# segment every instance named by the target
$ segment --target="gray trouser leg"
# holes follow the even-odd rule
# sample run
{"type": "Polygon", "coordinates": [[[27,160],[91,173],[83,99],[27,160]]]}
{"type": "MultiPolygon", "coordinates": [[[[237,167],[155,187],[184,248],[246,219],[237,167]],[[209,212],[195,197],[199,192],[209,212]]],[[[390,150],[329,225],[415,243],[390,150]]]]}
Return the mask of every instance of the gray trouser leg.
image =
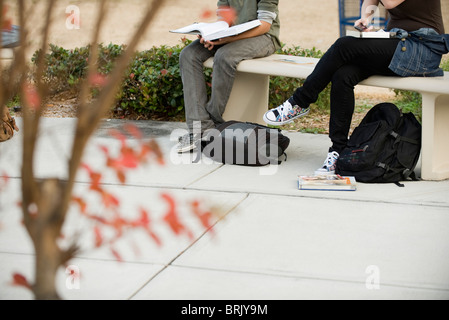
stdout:
{"type": "Polygon", "coordinates": [[[193,124],[196,120],[201,122],[201,131],[214,127],[224,121],[222,117],[231,92],[235,77],[237,64],[243,60],[267,56],[274,53],[275,49],[270,37],[266,35],[233,42],[220,47],[216,50],[209,51],[197,41],[193,42],[181,52],[180,61],[180,65],[184,91],[184,98],[187,124],[190,131],[193,131],[193,124]],[[212,81],[212,91],[210,100],[208,102],[206,87],[203,70],[203,62],[214,55],[214,65],[212,81]]]}

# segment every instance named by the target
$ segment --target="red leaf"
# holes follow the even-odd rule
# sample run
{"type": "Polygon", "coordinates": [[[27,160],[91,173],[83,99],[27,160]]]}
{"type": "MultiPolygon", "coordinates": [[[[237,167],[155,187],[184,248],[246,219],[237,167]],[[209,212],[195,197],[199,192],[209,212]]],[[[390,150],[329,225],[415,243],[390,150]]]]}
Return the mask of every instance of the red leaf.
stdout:
{"type": "Polygon", "coordinates": [[[202,211],[200,208],[200,203],[196,200],[192,202],[192,210],[194,214],[200,221],[203,226],[208,229],[212,227],[211,219],[212,217],[212,213],[209,211],[202,211]]]}
{"type": "Polygon", "coordinates": [[[104,153],[106,156],[109,156],[109,150],[107,146],[102,145],[101,147],[100,145],[100,148],[104,153]]]}
{"type": "Polygon", "coordinates": [[[122,142],[122,146],[126,145],[126,137],[123,133],[116,129],[110,129],[109,132],[110,135],[115,138],[122,142]]]}
{"type": "Polygon", "coordinates": [[[144,228],[147,232],[149,236],[153,239],[158,246],[159,246],[163,245],[160,239],[150,228],[150,220],[149,216],[148,211],[142,208],[140,208],[140,217],[134,224],[134,226],[140,226],[144,228]]]}
{"type": "Polygon", "coordinates": [[[116,259],[120,262],[123,262],[123,260],[120,254],[111,246],[110,248],[111,252],[116,259]]]}
{"type": "Polygon", "coordinates": [[[106,208],[114,207],[118,207],[120,203],[119,199],[113,195],[105,191],[103,191],[102,194],[102,201],[106,208]]]}
{"type": "Polygon", "coordinates": [[[91,180],[91,182],[90,189],[92,190],[99,191],[100,193],[101,189],[100,184],[102,176],[101,174],[92,170],[88,164],[83,163],[82,162],[81,167],[87,171],[91,180]]]}
{"type": "Polygon", "coordinates": [[[3,172],[1,176],[0,177],[1,178],[0,181],[0,190],[2,190],[2,186],[3,187],[7,186],[10,178],[9,177],[6,173],[7,172],[3,172]],[[3,183],[2,181],[3,179],[3,183]]]}
{"type": "Polygon", "coordinates": [[[212,17],[213,15],[213,11],[209,9],[204,9],[200,16],[202,20],[203,19],[208,19],[212,17]]]}
{"type": "Polygon", "coordinates": [[[12,29],[12,23],[11,19],[7,19],[3,21],[2,30],[6,30],[11,31],[12,29]]]}
{"type": "Polygon", "coordinates": [[[72,197],[72,201],[73,201],[79,205],[80,206],[80,210],[82,214],[84,214],[86,213],[87,205],[86,203],[82,198],[78,197],[72,197]]]}
{"type": "Polygon", "coordinates": [[[140,129],[135,125],[130,123],[128,123],[124,125],[124,129],[129,133],[136,138],[140,140],[142,137],[142,133],[140,129]]]}
{"type": "Polygon", "coordinates": [[[151,151],[156,157],[157,161],[160,165],[164,165],[165,163],[164,157],[162,152],[160,148],[158,143],[154,140],[150,140],[147,144],[142,146],[142,153],[146,153],[151,151]]]}
{"type": "Polygon", "coordinates": [[[122,157],[117,160],[116,159],[116,163],[119,167],[132,168],[137,168],[139,164],[139,162],[138,158],[134,152],[134,150],[130,148],[124,148],[123,147],[121,156],[122,157]]]}
{"type": "Polygon", "coordinates": [[[0,27],[4,30],[12,30],[12,24],[11,19],[6,19],[7,11],[8,11],[8,7],[7,5],[3,5],[2,12],[3,21],[3,25],[0,27]]]}
{"type": "Polygon", "coordinates": [[[143,208],[140,208],[139,213],[140,211],[140,217],[137,221],[136,225],[141,226],[145,228],[146,228],[149,226],[150,222],[148,211],[143,208]]]}
{"type": "Polygon", "coordinates": [[[91,75],[89,79],[89,83],[94,86],[98,86],[101,87],[105,85],[107,80],[107,77],[104,75],[97,73],[92,75],[91,75]]]}
{"type": "Polygon", "coordinates": [[[93,172],[92,171],[89,165],[85,163],[81,163],[81,167],[87,171],[89,173],[93,172]]]}
{"type": "Polygon", "coordinates": [[[37,90],[35,86],[31,84],[25,84],[23,90],[25,98],[25,100],[28,106],[32,109],[36,110],[40,108],[41,103],[41,99],[37,90]]]}
{"type": "Polygon", "coordinates": [[[17,273],[14,273],[13,276],[13,280],[12,285],[18,286],[22,286],[26,288],[31,290],[31,286],[26,278],[26,277],[21,274],[17,273]]]}
{"type": "Polygon", "coordinates": [[[102,176],[101,174],[96,172],[92,172],[90,175],[91,183],[90,188],[91,190],[95,190],[97,191],[101,190],[100,183],[102,176]]]}
{"type": "Polygon", "coordinates": [[[165,76],[168,72],[166,69],[162,69],[161,72],[161,74],[165,76]]]}
{"type": "Polygon", "coordinates": [[[125,184],[126,182],[126,177],[125,173],[121,170],[117,170],[116,172],[118,180],[121,182],[119,183],[125,184]]]}
{"type": "Polygon", "coordinates": [[[89,216],[88,214],[88,218],[89,218],[100,223],[107,225],[109,225],[109,222],[104,218],[100,216],[90,214],[89,216]]]}
{"type": "Polygon", "coordinates": [[[100,228],[97,226],[94,227],[95,243],[95,247],[100,247],[103,243],[103,237],[100,228]]]}
{"type": "Polygon", "coordinates": [[[176,209],[176,205],[175,201],[172,196],[166,193],[164,193],[160,196],[166,201],[169,206],[168,210],[163,219],[169,226],[176,235],[180,235],[183,232],[185,232],[189,238],[193,238],[192,234],[179,219],[178,216],[176,209]]]}
{"type": "Polygon", "coordinates": [[[217,11],[217,15],[218,15],[220,19],[226,21],[230,26],[233,25],[237,17],[237,14],[235,9],[231,7],[227,6],[220,6],[217,11]]]}

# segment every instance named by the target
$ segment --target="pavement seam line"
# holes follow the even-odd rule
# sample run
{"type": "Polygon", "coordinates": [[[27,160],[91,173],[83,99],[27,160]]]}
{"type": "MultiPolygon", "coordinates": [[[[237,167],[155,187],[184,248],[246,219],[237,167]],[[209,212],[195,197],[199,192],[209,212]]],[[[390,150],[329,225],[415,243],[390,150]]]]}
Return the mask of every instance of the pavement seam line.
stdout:
{"type": "MultiPolygon", "coordinates": [[[[272,196],[276,196],[292,198],[305,198],[329,200],[342,201],[349,201],[367,203],[391,204],[395,205],[414,206],[426,207],[435,208],[449,208],[449,204],[445,204],[437,205],[439,204],[419,203],[412,203],[389,201],[377,199],[371,200],[366,198],[362,199],[337,198],[320,196],[310,195],[275,194],[269,192],[255,191],[247,192],[249,191],[218,190],[208,189],[196,187],[187,187],[195,182],[204,177],[204,176],[199,178],[195,181],[191,183],[186,186],[181,187],[171,186],[148,186],[144,185],[130,184],[122,185],[118,183],[101,183],[101,185],[110,186],[135,187],[138,188],[161,189],[172,190],[197,191],[217,193],[226,193],[231,194],[236,193],[253,195],[272,196]]],[[[75,181],[75,183],[84,184],[90,184],[86,181],[75,181]]],[[[12,180],[20,180],[20,177],[8,177],[12,180]]],[[[61,179],[62,182],[67,180],[61,179]]]]}
{"type": "Polygon", "coordinates": [[[178,253],[175,257],[166,264],[156,273],[152,276],[127,299],[130,300],[134,297],[145,287],[152,282],[155,278],[169,267],[172,266],[175,261],[187,251],[192,247],[201,239],[212,229],[220,222],[225,219],[225,218],[245,201],[249,198],[250,194],[246,193],[245,197],[238,202],[218,219],[212,226],[205,230],[193,241],[183,250],[178,253]]]}

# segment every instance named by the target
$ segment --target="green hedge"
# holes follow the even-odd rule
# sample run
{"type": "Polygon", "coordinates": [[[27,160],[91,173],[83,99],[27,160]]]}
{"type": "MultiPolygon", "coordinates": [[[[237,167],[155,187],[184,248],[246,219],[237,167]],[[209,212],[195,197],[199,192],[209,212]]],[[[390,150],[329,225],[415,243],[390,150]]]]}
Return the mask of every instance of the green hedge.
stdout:
{"type": "MultiPolygon", "coordinates": [[[[136,53],[124,78],[123,85],[117,97],[117,103],[112,111],[117,117],[127,117],[150,118],[156,116],[162,116],[166,118],[175,117],[184,114],[183,88],[179,68],[179,55],[183,48],[192,41],[184,39],[179,45],[154,47],[150,49],[136,53]]],[[[54,45],[50,45],[50,50],[46,57],[46,66],[45,79],[50,85],[52,91],[56,92],[66,90],[78,90],[81,82],[86,76],[90,46],[68,50],[54,45]]],[[[303,81],[298,79],[282,77],[272,77],[270,84],[270,106],[276,106],[284,102],[303,81]]],[[[106,46],[99,44],[99,50],[98,73],[107,75],[113,68],[115,59],[123,53],[125,46],[112,44],[106,46]]],[[[313,57],[318,58],[322,56],[322,52],[315,49],[305,49],[298,47],[283,48],[276,53],[291,55],[313,57]]],[[[328,110],[329,100],[329,92],[327,88],[321,95],[316,105],[324,110],[328,110]]],[[[212,69],[205,69],[205,79],[210,88],[212,69]]],[[[35,63],[40,52],[36,52],[31,60],[35,63]]]]}
{"type": "MultiPolygon", "coordinates": [[[[66,90],[77,90],[80,84],[81,80],[85,78],[87,69],[90,50],[90,46],[72,49],[65,49],[56,45],[50,44],[50,52],[45,56],[46,68],[44,76],[44,80],[49,84],[52,92],[60,92],[66,90]]],[[[98,67],[97,71],[101,74],[108,74],[112,69],[116,58],[122,54],[124,47],[119,45],[109,44],[107,47],[100,43],[99,48],[98,67]]],[[[33,53],[32,62],[35,64],[41,52],[40,50],[33,53]]]]}
{"type": "MultiPolygon", "coordinates": [[[[117,97],[117,102],[112,111],[116,117],[151,118],[157,116],[166,119],[184,115],[184,106],[182,84],[179,69],[179,54],[185,46],[192,42],[185,39],[175,46],[160,46],[136,53],[124,78],[123,85],[117,97]]],[[[49,52],[46,56],[46,67],[45,78],[54,92],[66,90],[78,90],[81,80],[85,78],[88,61],[90,46],[73,49],[65,49],[52,44],[49,52]]],[[[270,107],[278,106],[291,96],[295,89],[302,85],[305,80],[285,77],[270,77],[270,107]]],[[[126,46],[111,44],[106,46],[99,44],[99,50],[98,73],[107,74],[112,70],[116,58],[122,54],[126,46]]],[[[418,93],[400,90],[395,90],[398,97],[397,104],[406,111],[413,111],[420,119],[421,113],[421,97],[418,93]]],[[[324,53],[314,48],[308,49],[297,47],[284,47],[276,52],[280,54],[320,58],[324,53]]],[[[315,104],[314,110],[325,113],[329,112],[330,95],[330,85],[320,95],[318,100],[315,104]]],[[[212,69],[205,69],[205,80],[210,86],[212,73],[212,69]]],[[[444,70],[449,71],[449,60],[446,56],[441,65],[444,70]]],[[[36,51],[31,61],[35,62],[40,53],[36,51]]]]}

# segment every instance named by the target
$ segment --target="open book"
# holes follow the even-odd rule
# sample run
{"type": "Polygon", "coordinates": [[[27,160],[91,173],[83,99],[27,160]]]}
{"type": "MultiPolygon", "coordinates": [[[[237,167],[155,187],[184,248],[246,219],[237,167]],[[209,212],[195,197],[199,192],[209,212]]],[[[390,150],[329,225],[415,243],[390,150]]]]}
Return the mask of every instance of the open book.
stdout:
{"type": "Polygon", "coordinates": [[[200,35],[206,40],[212,41],[218,39],[239,34],[254,28],[262,24],[259,20],[253,20],[251,21],[230,27],[227,22],[223,21],[219,21],[211,23],[196,23],[174,30],[170,30],[170,32],[177,33],[187,34],[200,35]]]}
{"type": "Polygon", "coordinates": [[[298,176],[298,186],[299,190],[315,190],[338,191],[355,191],[357,186],[355,178],[352,176],[328,175],[315,175],[313,176],[298,176]]]}
{"type": "Polygon", "coordinates": [[[397,35],[396,34],[395,32],[388,32],[381,29],[377,31],[370,31],[362,32],[355,30],[347,30],[346,33],[347,36],[352,36],[358,38],[393,38],[397,35]]]}

